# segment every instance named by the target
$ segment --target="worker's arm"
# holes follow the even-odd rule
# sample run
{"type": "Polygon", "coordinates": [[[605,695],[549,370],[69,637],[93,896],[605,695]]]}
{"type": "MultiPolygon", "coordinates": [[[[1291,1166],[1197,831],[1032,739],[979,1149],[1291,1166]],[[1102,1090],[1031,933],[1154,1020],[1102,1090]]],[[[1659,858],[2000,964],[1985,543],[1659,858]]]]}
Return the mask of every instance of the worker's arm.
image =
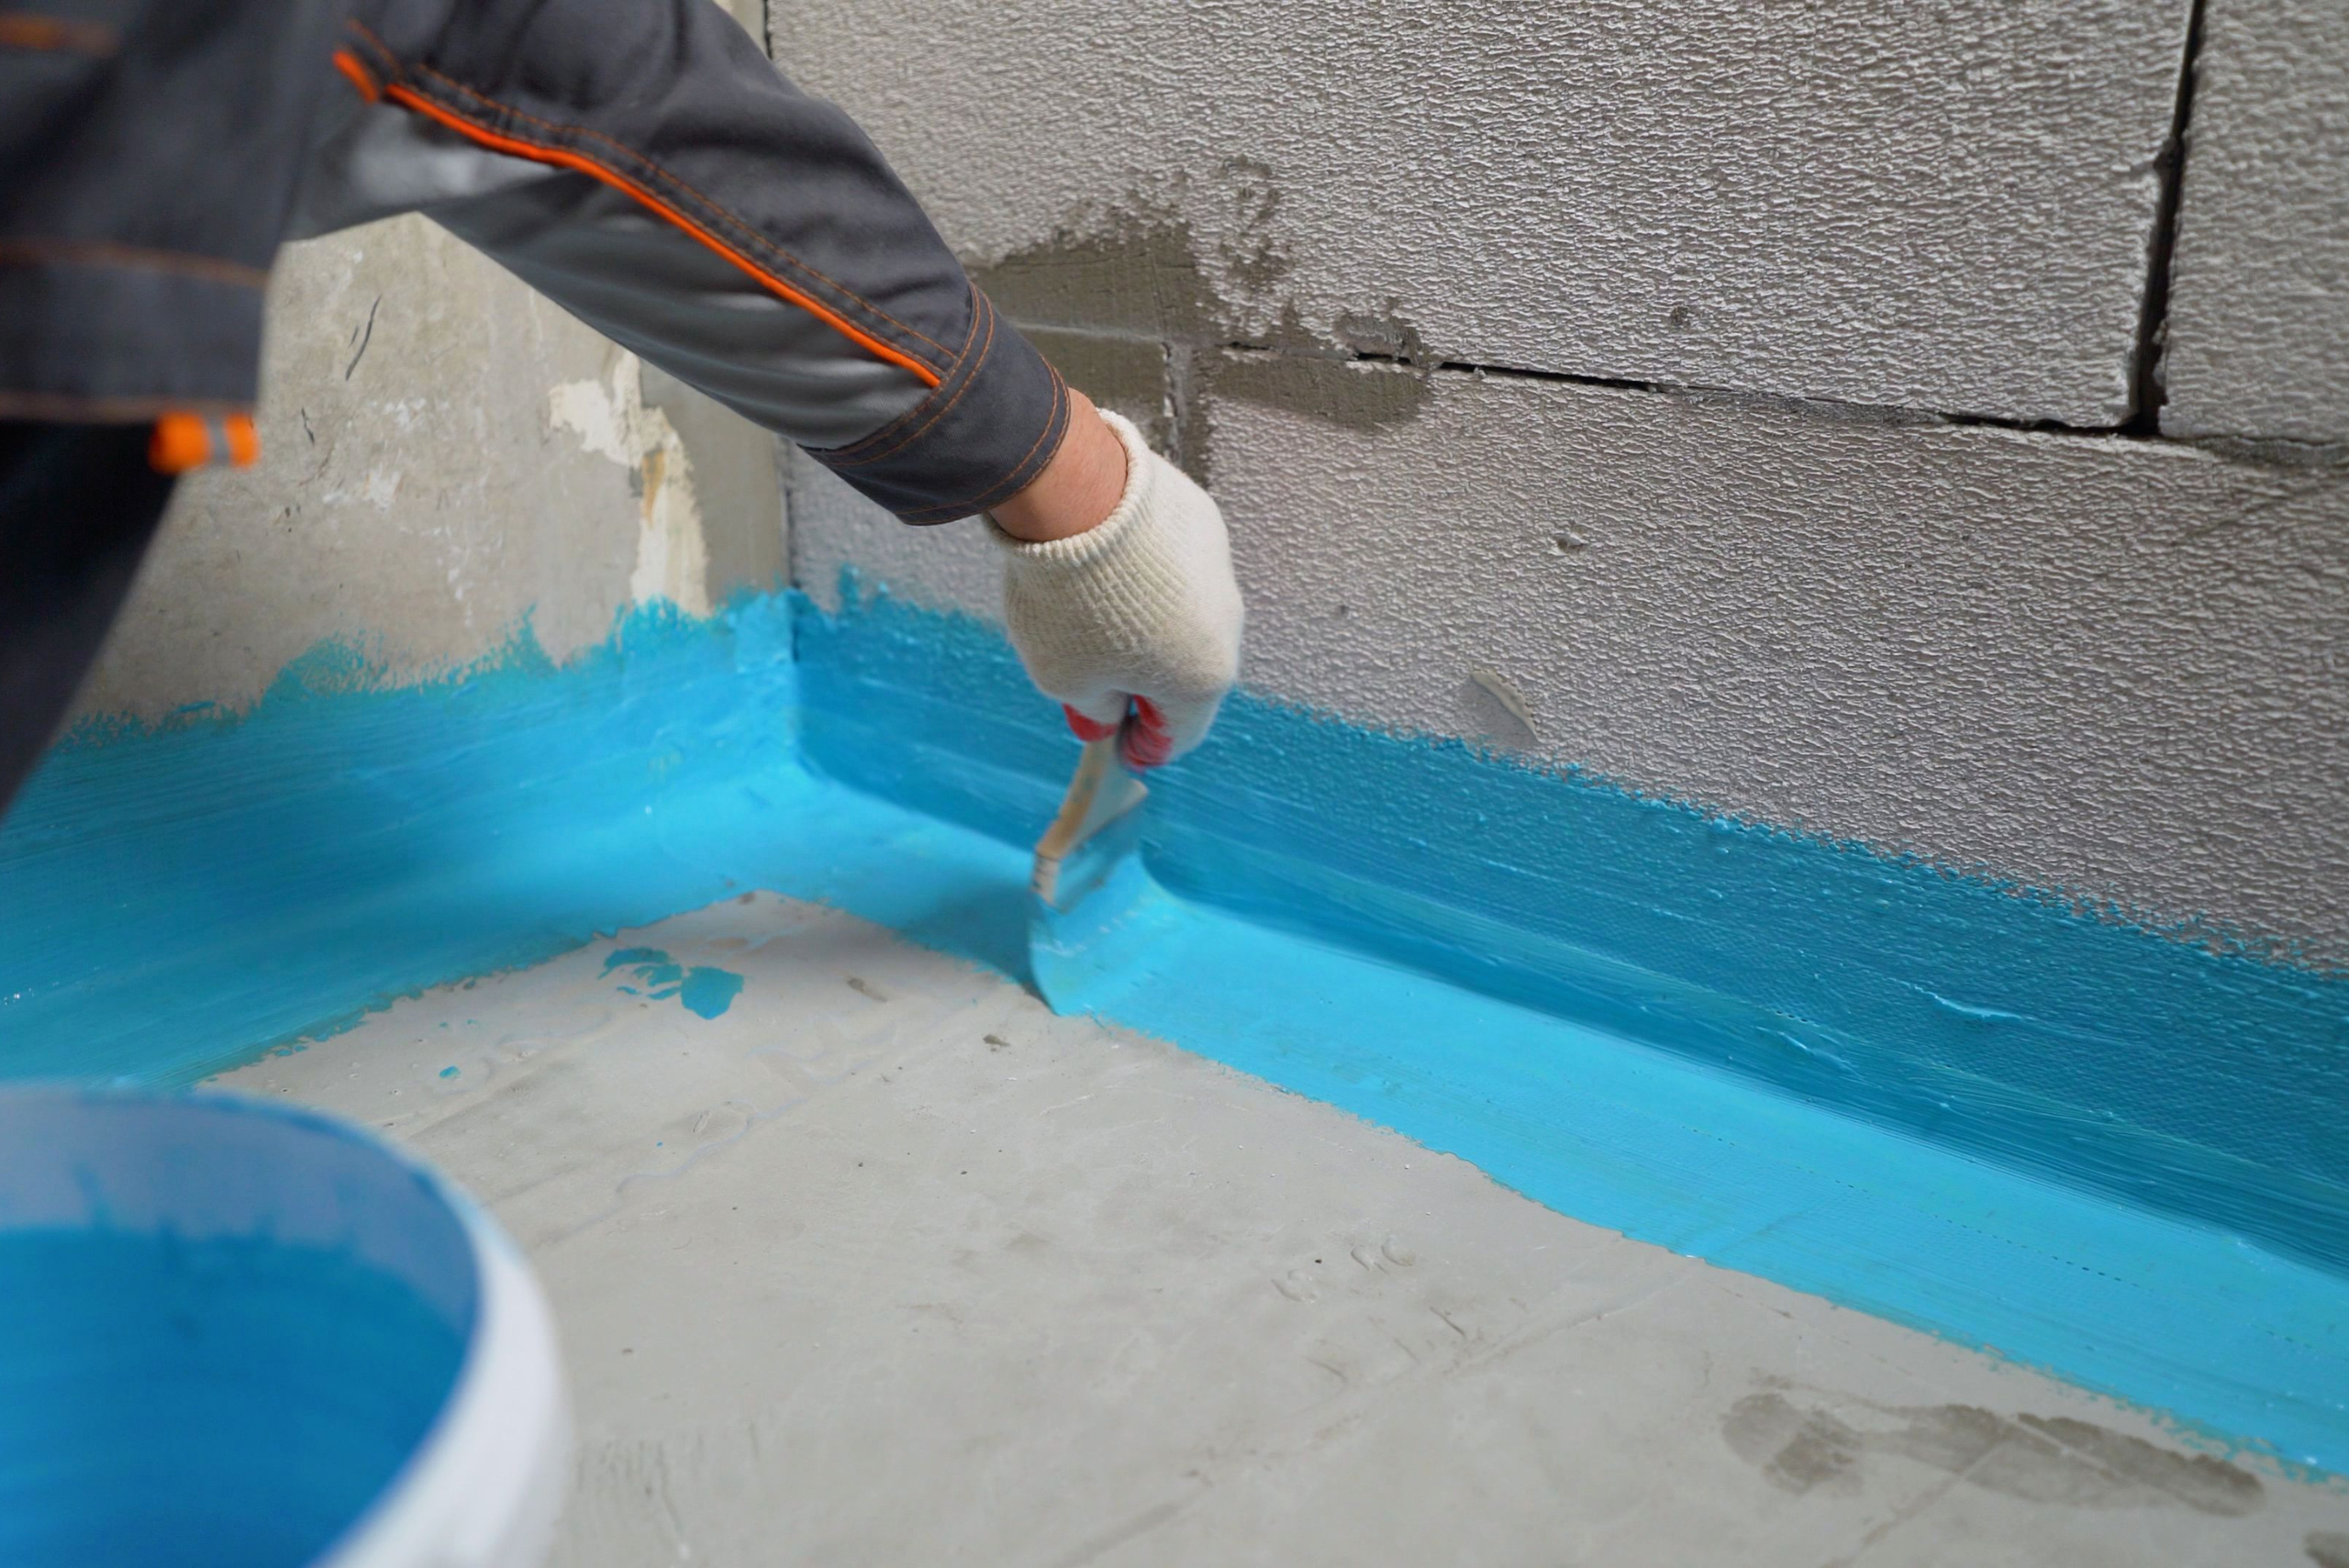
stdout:
{"type": "Polygon", "coordinates": [[[1032,674],[1076,713],[1108,718],[1127,695],[1164,722],[1140,729],[1130,751],[1143,762],[1195,744],[1237,662],[1238,600],[1214,504],[1168,466],[1105,424],[981,294],[874,147],[841,111],[793,87],[712,0],[362,0],[338,63],[351,89],[327,107],[295,221],[297,235],[405,210],[423,210],[617,341],[785,437],[907,522],[938,522],[988,511],[1004,536],[1040,542],[1012,555],[1008,620],[1032,674]],[[1099,525],[1104,535],[1084,550],[1062,540],[1099,525]]]}

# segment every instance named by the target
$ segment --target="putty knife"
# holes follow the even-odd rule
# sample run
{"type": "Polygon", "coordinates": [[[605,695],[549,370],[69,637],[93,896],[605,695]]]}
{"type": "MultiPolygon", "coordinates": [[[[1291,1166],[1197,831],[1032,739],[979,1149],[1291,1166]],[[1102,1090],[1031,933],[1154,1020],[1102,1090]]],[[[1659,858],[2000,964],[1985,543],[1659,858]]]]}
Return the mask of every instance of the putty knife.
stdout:
{"type": "Polygon", "coordinates": [[[1115,974],[1132,941],[1145,941],[1149,917],[1166,899],[1140,862],[1141,806],[1149,791],[1119,761],[1116,734],[1086,743],[1057,816],[1036,845],[1031,874],[1030,951],[1032,976],[1041,997],[1059,1015],[1088,1012],[1100,997],[1103,980],[1115,974]]]}

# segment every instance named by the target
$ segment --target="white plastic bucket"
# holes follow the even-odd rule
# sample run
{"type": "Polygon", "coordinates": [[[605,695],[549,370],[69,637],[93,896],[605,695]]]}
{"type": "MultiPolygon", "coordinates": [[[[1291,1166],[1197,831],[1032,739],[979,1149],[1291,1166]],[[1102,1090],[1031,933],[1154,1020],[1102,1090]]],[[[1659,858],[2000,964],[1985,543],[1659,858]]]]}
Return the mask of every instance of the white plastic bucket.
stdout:
{"type": "Polygon", "coordinates": [[[168,1095],[30,1087],[0,1092],[0,1564],[218,1568],[529,1568],[546,1553],[569,1466],[569,1425],[550,1312],[522,1258],[477,1206],[423,1165],[330,1118],[224,1095],[168,1095]]]}

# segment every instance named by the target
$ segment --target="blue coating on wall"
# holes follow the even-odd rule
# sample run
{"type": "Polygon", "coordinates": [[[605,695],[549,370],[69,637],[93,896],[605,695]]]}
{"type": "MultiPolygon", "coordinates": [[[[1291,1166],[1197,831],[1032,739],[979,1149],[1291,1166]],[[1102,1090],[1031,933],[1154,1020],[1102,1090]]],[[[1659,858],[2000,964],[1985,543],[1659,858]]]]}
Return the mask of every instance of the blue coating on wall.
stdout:
{"type": "Polygon", "coordinates": [[[629,615],[607,641],[557,672],[525,629],[496,659],[417,685],[388,686],[347,650],[327,645],[289,667],[250,714],[146,727],[86,726],[51,753],[0,829],[0,1070],[12,1076],[188,1084],[282,1040],[328,1033],[423,987],[545,960],[607,931],[710,902],[740,886],[718,862],[662,853],[662,841],[707,815],[755,817],[806,784],[793,760],[792,601],[748,600],[707,624],[659,608],[629,615]]]}
{"type": "MultiPolygon", "coordinates": [[[[1264,924],[1328,939],[1493,995],[1614,1030],[1889,1127],[2184,1218],[2215,1223],[2336,1270],[2349,1268],[2349,981],[2168,939],[2028,891],[1841,844],[1731,821],[1575,775],[1534,770],[1453,741],[1384,735],[1242,695],[1229,704],[1212,745],[1155,779],[1143,838],[1151,869],[1172,892],[1264,924]]],[[[801,636],[810,759],[846,780],[1014,841],[1028,840],[1067,770],[1066,750],[998,635],[982,624],[864,595],[848,579],[840,619],[813,618],[801,636]]]]}
{"type": "MultiPolygon", "coordinates": [[[[1999,1351],[2311,1465],[2349,1469],[2349,1307],[2340,1140],[2343,988],[2338,980],[2205,951],[2040,898],[1849,848],[1731,824],[1447,744],[1375,734],[1242,696],[1207,751],[1155,782],[1147,834],[1156,936],[1103,981],[1102,1012],[1454,1152],[1563,1212],[1999,1351]]],[[[1016,977],[1025,977],[1027,843],[1048,817],[1075,751],[993,630],[854,592],[838,618],[784,599],[744,601],[707,623],[639,613],[603,648],[557,671],[523,638],[504,660],[418,686],[385,690],[341,654],[311,661],[243,718],[83,734],[52,757],[0,836],[0,1072],[183,1081],[427,985],[520,963],[753,886],[827,902],[1016,977]]]]}

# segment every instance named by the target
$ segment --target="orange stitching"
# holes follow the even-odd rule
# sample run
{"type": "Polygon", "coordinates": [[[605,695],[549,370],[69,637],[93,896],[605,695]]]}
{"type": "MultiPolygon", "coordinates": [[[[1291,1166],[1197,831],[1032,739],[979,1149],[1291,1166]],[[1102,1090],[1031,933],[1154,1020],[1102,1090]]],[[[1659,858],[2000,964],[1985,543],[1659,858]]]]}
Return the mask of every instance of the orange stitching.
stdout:
{"type": "MultiPolygon", "coordinates": [[[[1047,363],[1053,385],[1052,408],[1031,447],[997,484],[996,492],[1010,486],[1012,491],[1025,487],[1049,465],[1049,454],[1034,473],[1021,479],[1021,473],[1057,428],[1063,439],[1072,413],[1068,384],[1058,371],[1047,363]]],[[[977,496],[959,505],[983,505],[977,496]]],[[[996,491],[981,492],[980,496],[992,497],[996,491]]],[[[1052,450],[1056,452],[1059,441],[1055,439],[1052,450]]]]}
{"type": "Polygon", "coordinates": [[[332,63],[351,83],[363,99],[371,103],[382,101],[382,90],[373,75],[352,52],[346,49],[339,49],[332,54],[332,63]]]}
{"type": "Polygon", "coordinates": [[[267,282],[267,271],[220,259],[102,241],[51,239],[0,240],[0,264],[34,265],[53,261],[161,271],[238,286],[262,288],[267,282]]]}
{"type": "Polygon", "coordinates": [[[378,73],[387,79],[397,74],[399,66],[398,57],[386,42],[356,18],[346,18],[345,28],[358,35],[362,42],[371,47],[380,58],[375,62],[378,73]]]}
{"type": "Polygon", "coordinates": [[[429,65],[420,62],[412,67],[488,108],[562,136],[574,135],[598,141],[630,159],[653,176],[693,197],[753,245],[839,292],[863,308],[943,354],[948,352],[941,344],[892,317],[837,281],[779,247],[750,224],[648,156],[588,127],[546,120],[484,95],[429,65]]]}
{"type": "MultiPolygon", "coordinates": [[[[857,466],[890,453],[871,454],[867,450],[881,442],[895,440],[929,409],[930,399],[925,400],[858,440],[841,448],[829,450],[829,459],[842,466],[857,466]]],[[[963,341],[954,356],[957,375],[963,375],[963,386],[978,373],[976,367],[985,361],[984,350],[974,357],[972,352],[974,341],[979,337],[984,323],[991,323],[991,305],[984,307],[974,284],[970,286],[974,301],[963,341]]],[[[905,444],[901,441],[890,452],[905,444]]]]}
{"type": "MultiPolygon", "coordinates": [[[[997,484],[997,489],[1014,482],[1058,424],[1064,438],[1069,416],[1068,388],[1061,374],[1047,363],[1053,385],[1053,395],[1051,411],[1031,447],[997,484]]],[[[976,497],[956,505],[977,505],[976,497]]],[[[1018,487],[1024,488],[1032,480],[1021,480],[1018,487]]],[[[980,496],[992,495],[992,491],[982,491],[980,496]]]]}
{"type": "MultiPolygon", "coordinates": [[[[921,439],[952,410],[975,383],[990,351],[994,334],[995,314],[989,303],[984,312],[985,322],[985,339],[963,369],[967,370],[952,395],[917,427],[902,433],[894,444],[882,450],[828,466],[849,468],[866,466],[895,455],[921,439]]],[[[981,314],[975,306],[985,297],[974,294],[974,316],[981,314]]]]}
{"type": "MultiPolygon", "coordinates": [[[[545,120],[491,98],[429,65],[418,62],[411,68],[435,79],[497,114],[507,115],[558,134],[574,134],[600,141],[642,166],[649,173],[693,197],[756,248],[830,287],[882,320],[943,354],[948,352],[941,344],[896,318],[832,278],[779,247],[752,226],[649,157],[590,128],[545,120]]],[[[347,18],[346,25],[397,68],[401,63],[398,56],[382,38],[356,18],[347,18]]]]}
{"type": "Polygon", "coordinates": [[[1068,407],[1066,384],[1059,372],[1047,364],[1054,386],[1052,410],[1030,450],[991,487],[959,502],[940,504],[905,516],[909,520],[917,520],[931,513],[960,515],[967,511],[983,509],[1002,498],[1018,493],[1041,475],[1041,469],[1023,478],[1022,472],[1057,425],[1065,438],[1068,407]]]}
{"type": "Polygon", "coordinates": [[[508,115],[557,134],[574,134],[600,142],[640,164],[646,172],[706,206],[716,216],[749,241],[801,272],[835,289],[874,316],[943,353],[948,351],[932,339],[896,318],[844,285],[775,244],[755,228],[645,154],[588,127],[545,120],[479,93],[428,65],[419,64],[415,68],[502,115],[508,115]]]}
{"type": "Polygon", "coordinates": [[[875,356],[903,368],[933,388],[941,384],[939,373],[906,351],[879,340],[760,266],[628,176],[573,150],[530,142],[474,125],[455,112],[401,84],[385,89],[389,98],[492,149],[583,172],[626,193],[790,302],[803,307],[875,356]]]}
{"type": "Polygon", "coordinates": [[[81,20],[18,13],[0,14],[0,47],[81,53],[95,57],[111,56],[119,47],[117,30],[105,25],[81,20]]]}

